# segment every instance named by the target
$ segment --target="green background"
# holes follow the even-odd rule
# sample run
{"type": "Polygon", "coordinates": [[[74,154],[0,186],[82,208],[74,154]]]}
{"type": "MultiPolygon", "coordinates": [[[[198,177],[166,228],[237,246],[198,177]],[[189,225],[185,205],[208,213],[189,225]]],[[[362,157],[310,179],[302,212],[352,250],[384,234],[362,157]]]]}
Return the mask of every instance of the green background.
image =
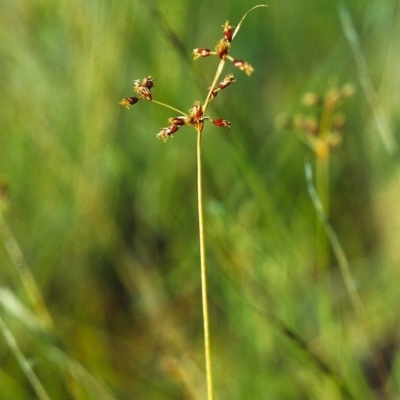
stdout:
{"type": "MultiPolygon", "coordinates": [[[[0,255],[0,315],[3,321],[0,342],[0,399],[38,399],[15,354],[17,346],[50,399],[205,399],[205,389],[196,187],[196,131],[184,126],[165,144],[155,136],[175,113],[144,100],[127,110],[118,104],[123,97],[132,96],[132,80],[154,76],[153,98],[186,111],[198,100],[203,102],[219,61],[215,56],[193,61],[192,50],[197,47],[213,48],[222,35],[221,25],[228,19],[235,26],[246,11],[257,3],[249,1],[210,1],[0,0],[0,168],[2,209],[0,255]],[[35,294],[27,271],[31,271],[39,292],[35,294]],[[51,317],[37,303],[40,294],[51,317]],[[6,340],[8,332],[15,340],[14,346],[6,340]]],[[[210,118],[226,118],[233,124],[230,131],[206,124],[203,136],[203,178],[214,382],[217,399],[376,399],[383,394],[382,383],[390,372],[385,398],[398,398],[399,360],[397,356],[400,262],[399,160],[396,143],[400,125],[400,14],[398,1],[273,0],[248,15],[232,45],[231,56],[249,61],[256,71],[249,77],[227,63],[226,73],[234,73],[237,81],[215,97],[207,113],[210,118]],[[363,312],[355,310],[333,251],[325,268],[319,268],[315,257],[319,250],[317,214],[306,188],[305,164],[315,167],[315,156],[291,125],[283,129],[275,123],[283,115],[316,114],[301,103],[302,96],[309,91],[320,95],[351,82],[356,92],[339,106],[346,119],[341,145],[333,149],[329,161],[330,223],[346,254],[363,312]],[[357,48],[346,37],[339,11],[352,18],[357,48]],[[373,364],[382,355],[387,368],[373,364]],[[389,142],[382,141],[382,132],[389,135],[389,142]]]]}

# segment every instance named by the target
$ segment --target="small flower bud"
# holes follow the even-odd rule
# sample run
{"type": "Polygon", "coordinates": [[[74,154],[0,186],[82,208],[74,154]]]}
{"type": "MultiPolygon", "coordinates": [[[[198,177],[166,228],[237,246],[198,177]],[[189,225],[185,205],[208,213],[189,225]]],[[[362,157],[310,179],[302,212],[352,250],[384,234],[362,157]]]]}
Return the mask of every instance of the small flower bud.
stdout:
{"type": "Polygon", "coordinates": [[[234,77],[233,74],[229,74],[220,82],[219,87],[220,89],[224,89],[232,83],[236,82],[234,77]]]}
{"type": "Polygon", "coordinates": [[[184,116],[177,116],[179,117],[171,118],[168,121],[169,125],[176,126],[180,126],[185,125],[186,121],[186,117],[184,116]]]}
{"type": "Polygon", "coordinates": [[[164,128],[165,134],[168,134],[166,135],[170,136],[174,133],[179,129],[179,126],[173,125],[175,126],[169,126],[171,127],[164,128]]]}
{"type": "Polygon", "coordinates": [[[211,121],[213,124],[219,127],[226,127],[230,128],[231,126],[231,122],[227,120],[223,119],[215,119],[211,121]]]}
{"type": "Polygon", "coordinates": [[[176,132],[179,128],[179,126],[174,125],[162,129],[157,135],[157,138],[163,140],[164,142],[176,132]]]}
{"type": "Polygon", "coordinates": [[[152,96],[149,89],[145,84],[140,82],[139,80],[135,80],[134,82],[134,86],[133,90],[143,98],[150,101],[152,100],[152,96]]]}
{"type": "Polygon", "coordinates": [[[143,80],[143,84],[146,88],[150,90],[151,89],[154,87],[154,81],[155,79],[150,76],[148,77],[143,80]]]}
{"type": "Polygon", "coordinates": [[[233,35],[234,27],[229,25],[229,21],[226,21],[224,25],[221,26],[225,29],[223,30],[224,38],[229,42],[233,41],[232,40],[233,35]]]}
{"type": "Polygon", "coordinates": [[[139,98],[135,97],[129,97],[121,100],[120,105],[124,106],[129,109],[130,106],[136,104],[139,100],[139,98]]]}
{"type": "Polygon", "coordinates": [[[195,48],[193,51],[194,60],[195,60],[201,57],[207,57],[211,54],[211,50],[210,50],[206,48],[195,48]]]}
{"type": "Polygon", "coordinates": [[[254,70],[252,66],[247,62],[242,60],[236,59],[233,61],[234,66],[245,72],[247,75],[251,75],[251,74],[254,70]]]}

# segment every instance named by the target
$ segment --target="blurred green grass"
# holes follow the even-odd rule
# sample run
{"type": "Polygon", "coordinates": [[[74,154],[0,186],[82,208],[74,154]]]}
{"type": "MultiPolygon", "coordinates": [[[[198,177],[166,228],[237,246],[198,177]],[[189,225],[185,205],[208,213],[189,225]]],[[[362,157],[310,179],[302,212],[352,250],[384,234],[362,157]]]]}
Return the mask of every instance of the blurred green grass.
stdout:
{"type": "MultiPolygon", "coordinates": [[[[213,47],[226,19],[235,25],[254,2],[132,1],[1,1],[0,6],[0,97],[0,175],[9,185],[9,199],[1,231],[0,258],[1,289],[13,294],[2,296],[1,316],[51,399],[204,399],[203,348],[197,232],[195,134],[183,128],[165,145],[154,137],[165,124],[171,112],[144,101],[128,110],[117,105],[121,98],[132,94],[132,79],[155,76],[154,97],[186,111],[197,99],[203,100],[217,63],[215,59],[190,60],[194,47],[213,47]],[[20,267],[29,267],[52,318],[52,324],[42,326],[40,310],[30,301],[20,267]],[[34,313],[39,320],[29,324],[22,307],[34,313]],[[11,299],[21,304],[14,309],[11,299]]],[[[303,164],[314,157],[294,132],[275,128],[274,121],[279,114],[303,112],[301,97],[309,90],[323,95],[333,82],[354,84],[357,93],[341,107],[347,118],[342,146],[333,151],[330,162],[330,220],[344,248],[376,341],[368,339],[373,350],[380,349],[390,359],[393,393],[386,398],[395,398],[399,379],[397,349],[399,260],[398,159],[386,152],[360,81],[360,74],[342,28],[336,2],[306,0],[302,2],[274,1],[249,15],[232,46],[232,55],[249,61],[256,70],[250,78],[234,70],[237,82],[213,101],[209,116],[230,119],[233,128],[228,132],[209,126],[204,132],[204,175],[211,312],[211,329],[216,391],[220,399],[378,399],[376,373],[366,344],[364,327],[354,312],[333,255],[327,274],[315,279],[315,240],[316,213],[307,192],[303,164]]],[[[395,134],[399,128],[399,2],[353,1],[347,5],[360,39],[378,104],[395,134]]],[[[2,337],[0,379],[2,399],[37,398],[11,349],[2,337]]]]}

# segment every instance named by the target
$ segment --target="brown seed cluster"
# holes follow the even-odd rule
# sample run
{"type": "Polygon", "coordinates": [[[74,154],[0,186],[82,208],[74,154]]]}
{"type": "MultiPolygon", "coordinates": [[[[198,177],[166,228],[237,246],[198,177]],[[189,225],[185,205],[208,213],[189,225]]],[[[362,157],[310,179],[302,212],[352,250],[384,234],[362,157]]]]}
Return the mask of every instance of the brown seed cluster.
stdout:
{"type": "MultiPolygon", "coordinates": [[[[230,84],[235,82],[235,78],[234,78],[233,74],[229,74],[219,83],[218,87],[213,88],[213,89],[211,92],[211,99],[216,97],[219,91],[224,89],[228,87],[230,84]]],[[[210,90],[210,89],[211,88],[207,89],[210,90]]]]}
{"type": "Polygon", "coordinates": [[[155,79],[149,76],[141,81],[138,79],[133,81],[134,84],[133,91],[139,95],[139,97],[128,97],[121,100],[119,104],[128,108],[132,105],[136,104],[140,99],[144,99],[150,101],[152,100],[151,90],[154,86],[154,81],[155,79]]]}

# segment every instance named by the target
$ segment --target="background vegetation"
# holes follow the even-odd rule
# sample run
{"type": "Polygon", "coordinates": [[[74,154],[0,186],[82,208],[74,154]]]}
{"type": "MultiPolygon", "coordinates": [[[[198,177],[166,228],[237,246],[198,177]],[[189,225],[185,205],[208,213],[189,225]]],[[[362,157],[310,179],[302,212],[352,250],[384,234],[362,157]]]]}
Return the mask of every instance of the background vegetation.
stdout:
{"type": "MultiPolygon", "coordinates": [[[[0,173],[1,177],[0,268],[0,399],[203,399],[205,390],[196,196],[195,130],[182,129],[166,145],[154,138],[172,113],[149,102],[141,102],[127,111],[117,103],[132,92],[132,80],[151,75],[156,78],[153,97],[187,111],[195,100],[203,100],[217,64],[217,59],[192,60],[191,52],[194,47],[213,47],[221,35],[221,25],[228,19],[234,26],[254,2],[170,0],[166,1],[44,0],[0,0],[0,173]]],[[[231,67],[238,81],[213,100],[209,116],[229,119],[233,123],[230,131],[208,126],[204,133],[204,168],[212,346],[217,399],[397,399],[400,374],[397,352],[399,309],[400,249],[397,241],[400,227],[398,153],[400,85],[400,13],[397,0],[340,2],[324,0],[283,1],[271,0],[268,7],[251,13],[234,41],[231,54],[249,61],[256,70],[250,78],[231,67]],[[346,117],[342,143],[332,151],[329,161],[330,223],[346,255],[362,307],[358,310],[345,286],[338,259],[327,248],[315,207],[308,193],[304,168],[307,163],[315,170],[315,156],[292,126],[275,125],[285,112],[287,116],[318,114],[300,101],[306,92],[321,94],[350,82],[356,92],[339,107],[346,117]],[[351,16],[354,30],[346,32],[343,26],[347,16],[351,16]],[[317,260],[320,250],[326,255],[322,266],[317,260]]]]}

